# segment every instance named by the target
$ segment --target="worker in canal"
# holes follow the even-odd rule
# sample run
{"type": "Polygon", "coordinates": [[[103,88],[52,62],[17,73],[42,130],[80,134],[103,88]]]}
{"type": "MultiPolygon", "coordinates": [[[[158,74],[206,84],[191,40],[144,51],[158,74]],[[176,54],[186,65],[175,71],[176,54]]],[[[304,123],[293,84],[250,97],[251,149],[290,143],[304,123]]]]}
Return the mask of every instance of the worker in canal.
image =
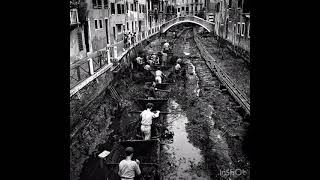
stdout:
{"type": "Polygon", "coordinates": [[[151,131],[152,119],[155,118],[159,117],[159,115],[160,111],[156,111],[156,113],[151,112],[152,108],[153,108],[153,104],[152,103],[148,103],[146,106],[147,109],[143,111],[140,115],[141,119],[142,117],[141,124],[141,131],[144,135],[144,140],[150,140],[151,136],[151,131]]]}
{"type": "Polygon", "coordinates": [[[176,63],[175,67],[174,70],[175,68],[175,73],[178,74],[179,74],[181,69],[181,65],[178,63],[176,63]]]}
{"type": "Polygon", "coordinates": [[[169,43],[166,41],[168,40],[166,40],[163,46],[163,52],[168,53],[169,51],[169,43]]]}
{"type": "Polygon", "coordinates": [[[162,52],[162,58],[161,65],[164,66],[167,64],[167,60],[168,54],[164,52],[162,52]]]}
{"type": "Polygon", "coordinates": [[[125,150],[126,156],[126,158],[119,163],[119,168],[118,175],[120,176],[121,180],[134,180],[135,176],[138,175],[138,176],[141,175],[141,171],[139,166],[140,162],[137,158],[134,162],[132,159],[134,151],[135,150],[131,147],[127,147],[125,150]]]}
{"type": "Polygon", "coordinates": [[[139,72],[140,71],[143,69],[145,62],[144,62],[142,57],[138,56],[137,55],[136,60],[139,72]]]}
{"type": "Polygon", "coordinates": [[[158,89],[156,87],[155,89],[156,83],[154,82],[146,82],[143,88],[144,88],[145,95],[148,97],[151,97],[156,98],[156,93],[154,92],[158,89]]]}
{"type": "Polygon", "coordinates": [[[155,79],[156,83],[157,83],[161,84],[162,82],[162,78],[165,77],[165,76],[160,69],[160,67],[158,67],[155,73],[155,79]]]}

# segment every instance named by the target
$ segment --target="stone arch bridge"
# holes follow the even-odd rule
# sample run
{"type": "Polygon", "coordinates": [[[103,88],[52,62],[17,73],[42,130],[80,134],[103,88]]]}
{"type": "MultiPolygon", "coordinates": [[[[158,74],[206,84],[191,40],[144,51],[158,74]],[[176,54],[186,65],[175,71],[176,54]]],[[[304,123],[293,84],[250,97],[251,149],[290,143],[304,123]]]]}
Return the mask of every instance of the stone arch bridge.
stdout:
{"type": "Polygon", "coordinates": [[[161,33],[164,33],[173,26],[183,23],[193,23],[201,26],[209,32],[215,31],[214,30],[214,23],[210,22],[196,16],[181,16],[173,19],[164,23],[161,27],[161,33]]]}

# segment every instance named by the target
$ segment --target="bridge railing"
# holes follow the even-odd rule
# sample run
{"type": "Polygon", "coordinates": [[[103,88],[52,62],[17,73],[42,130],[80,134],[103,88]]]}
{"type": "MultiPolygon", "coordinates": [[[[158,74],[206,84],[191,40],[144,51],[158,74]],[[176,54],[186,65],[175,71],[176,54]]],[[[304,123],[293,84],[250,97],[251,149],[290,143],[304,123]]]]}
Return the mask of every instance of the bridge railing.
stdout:
{"type": "Polygon", "coordinates": [[[180,16],[170,20],[163,24],[161,28],[165,29],[161,32],[164,32],[169,28],[176,23],[184,21],[190,21],[197,22],[195,23],[204,26],[209,32],[211,28],[212,29],[213,29],[214,23],[208,21],[204,19],[197,16],[191,15],[187,15],[183,16],[180,16]]]}

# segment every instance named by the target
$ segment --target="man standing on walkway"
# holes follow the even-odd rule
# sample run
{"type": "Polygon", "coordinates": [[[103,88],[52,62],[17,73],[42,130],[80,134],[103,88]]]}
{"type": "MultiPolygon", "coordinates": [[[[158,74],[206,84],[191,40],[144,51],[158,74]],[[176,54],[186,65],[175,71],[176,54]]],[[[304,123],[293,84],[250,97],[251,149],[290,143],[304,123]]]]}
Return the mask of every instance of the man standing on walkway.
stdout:
{"type": "Polygon", "coordinates": [[[152,108],[153,108],[153,104],[152,103],[148,103],[146,106],[147,109],[143,111],[140,115],[142,119],[141,122],[141,130],[145,137],[144,136],[144,140],[150,140],[151,136],[151,131],[152,119],[155,118],[159,117],[160,110],[155,113],[151,112],[152,108]]]}
{"type": "Polygon", "coordinates": [[[119,170],[118,174],[121,178],[121,180],[134,180],[135,175],[141,175],[141,171],[139,166],[140,162],[137,158],[134,162],[132,159],[133,154],[134,150],[132,147],[128,147],[125,149],[126,157],[126,158],[119,163],[119,170]]]}

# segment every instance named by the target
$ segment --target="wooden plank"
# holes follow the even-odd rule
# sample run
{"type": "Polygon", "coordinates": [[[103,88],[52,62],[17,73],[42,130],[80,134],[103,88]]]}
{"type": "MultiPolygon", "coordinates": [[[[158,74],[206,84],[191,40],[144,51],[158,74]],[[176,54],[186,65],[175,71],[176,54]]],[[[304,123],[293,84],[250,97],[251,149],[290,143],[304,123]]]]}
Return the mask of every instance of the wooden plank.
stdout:
{"type": "Polygon", "coordinates": [[[134,99],[137,101],[168,101],[168,99],[134,99]]]}
{"type": "Polygon", "coordinates": [[[215,63],[216,61],[208,52],[201,43],[196,35],[195,34],[194,39],[195,41],[201,54],[205,60],[205,61],[210,69],[211,70],[216,74],[218,78],[226,87],[234,99],[239,102],[239,103],[246,111],[250,116],[250,101],[247,97],[236,85],[230,78],[228,75],[226,75],[224,71],[215,63]]]}
{"type": "MultiPolygon", "coordinates": [[[[145,165],[152,166],[159,166],[159,164],[157,163],[141,163],[138,165],[143,166],[147,166],[145,165]]],[[[106,165],[110,165],[114,166],[115,165],[119,165],[119,163],[105,163],[106,165]]]]}
{"type": "MultiPolygon", "coordinates": [[[[130,111],[127,113],[141,113],[143,111],[130,111]]],[[[166,112],[162,111],[162,112],[159,113],[161,114],[172,114],[170,112],[166,112]]],[[[154,111],[154,113],[155,113],[155,112],[154,111]]]]}
{"type": "Polygon", "coordinates": [[[159,139],[151,139],[149,140],[128,140],[118,141],[121,143],[126,143],[139,142],[152,142],[159,141],[159,139]]]}

